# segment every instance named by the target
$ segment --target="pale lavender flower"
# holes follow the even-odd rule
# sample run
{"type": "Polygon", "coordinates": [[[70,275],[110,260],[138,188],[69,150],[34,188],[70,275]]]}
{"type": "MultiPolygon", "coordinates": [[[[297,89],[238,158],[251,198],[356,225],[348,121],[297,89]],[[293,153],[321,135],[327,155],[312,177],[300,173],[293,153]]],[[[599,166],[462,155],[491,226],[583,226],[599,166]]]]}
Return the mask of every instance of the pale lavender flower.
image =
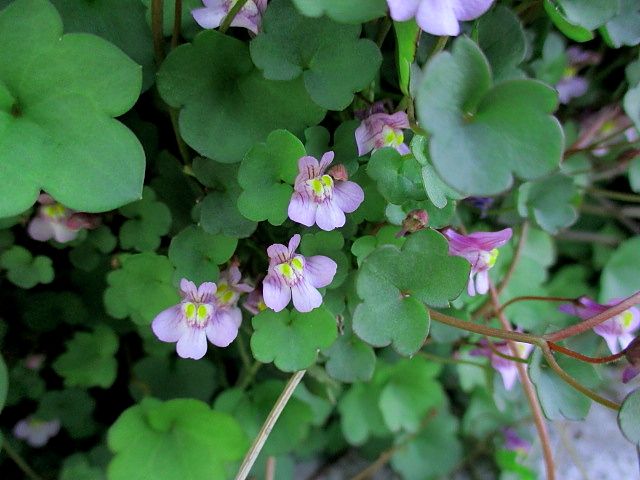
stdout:
{"type": "Polygon", "coordinates": [[[504,447],[509,450],[517,452],[525,452],[529,451],[531,447],[531,443],[525,439],[520,436],[514,428],[510,427],[504,427],[502,431],[504,438],[504,447]]]}
{"type": "Polygon", "coordinates": [[[471,264],[471,268],[467,291],[470,296],[487,293],[489,286],[489,279],[488,272],[494,265],[497,259],[499,253],[497,249],[507,243],[510,239],[512,235],[512,228],[507,228],[497,232],[476,232],[469,235],[463,235],[458,233],[451,229],[446,229],[443,233],[449,241],[449,254],[462,257],[468,260],[471,264]]]}
{"type": "Polygon", "coordinates": [[[232,318],[235,324],[239,327],[242,320],[242,312],[237,306],[241,294],[253,291],[253,286],[245,283],[241,283],[241,273],[236,263],[232,263],[229,268],[221,272],[220,276],[217,282],[217,289],[215,293],[216,300],[215,304],[216,308],[216,313],[219,315],[224,312],[232,318]]]}
{"type": "Polygon", "coordinates": [[[236,338],[241,319],[232,313],[226,308],[217,308],[216,284],[211,282],[205,282],[197,288],[194,283],[186,279],[182,279],[180,285],[182,300],[179,304],[171,307],[158,314],[153,321],[151,326],[154,333],[158,339],[164,342],[177,342],[176,351],[181,358],[201,359],[207,351],[207,337],[212,344],[221,347],[226,347],[236,338]]]}
{"type": "Polygon", "coordinates": [[[405,21],[415,17],[417,22],[421,29],[433,35],[457,36],[460,32],[459,22],[472,20],[478,18],[487,11],[494,0],[386,0],[389,6],[392,19],[398,21],[405,21]]]}
{"type": "Polygon", "coordinates": [[[262,292],[262,284],[260,283],[254,290],[249,293],[244,301],[243,305],[245,309],[254,315],[256,315],[268,308],[265,303],[262,292]]]}
{"type": "MultiPolygon", "coordinates": [[[[203,0],[204,7],[192,10],[192,15],[196,22],[202,27],[206,29],[213,29],[219,27],[232,8],[239,0],[203,0]]],[[[248,0],[233,19],[231,26],[245,28],[256,34],[259,32],[263,15],[267,6],[267,0],[248,0]]]]}
{"type": "Polygon", "coordinates": [[[555,86],[558,93],[560,103],[565,104],[569,103],[573,98],[577,98],[583,95],[588,91],[589,85],[589,81],[584,77],[577,74],[582,67],[589,65],[597,65],[601,59],[601,55],[596,52],[585,50],[577,46],[570,46],[567,50],[568,65],[564,72],[563,77],[555,86]]]}
{"type": "Polygon", "coordinates": [[[293,298],[294,308],[301,312],[309,312],[322,304],[322,296],[317,289],[329,285],[336,274],[337,264],[330,258],[318,255],[309,257],[305,257],[295,252],[300,242],[300,235],[296,234],[290,239],[288,247],[281,244],[275,244],[270,246],[267,251],[270,261],[267,275],[263,282],[263,295],[266,306],[277,312],[283,310],[293,298]]]}
{"type": "MultiPolygon", "coordinates": [[[[640,326],[640,312],[636,307],[632,307],[609,319],[593,328],[594,332],[604,338],[610,350],[613,354],[617,354],[628,346],[634,339],[634,333],[640,326]]],[[[570,315],[575,315],[584,320],[596,315],[619,303],[621,299],[614,299],[603,305],[598,303],[587,297],[581,297],[576,303],[560,305],[559,310],[570,315]]]]}
{"type": "Polygon", "coordinates": [[[29,236],[35,240],[42,241],[48,241],[52,238],[61,243],[70,242],[76,238],[80,230],[93,228],[97,226],[99,222],[99,217],[89,214],[77,212],[68,208],[57,202],[49,194],[41,194],[38,199],[40,206],[37,214],[29,223],[27,230],[29,236]]]}
{"type": "Polygon", "coordinates": [[[60,421],[56,419],[49,421],[38,420],[32,417],[27,417],[27,418],[19,421],[13,428],[13,435],[17,438],[23,440],[29,445],[36,448],[44,446],[50,438],[58,434],[61,426],[60,421]]]}
{"type": "Polygon", "coordinates": [[[288,209],[288,216],[292,220],[308,227],[317,224],[320,229],[328,231],[343,226],[346,221],[345,213],[350,213],[356,210],[364,199],[364,192],[358,184],[347,180],[338,180],[325,172],[329,164],[333,161],[334,153],[331,151],[324,154],[320,162],[313,157],[307,156],[300,158],[298,163],[299,173],[295,181],[294,191],[288,209]]]}
{"type": "MultiPolygon", "coordinates": [[[[483,339],[479,343],[481,347],[470,352],[471,355],[478,356],[484,356],[490,359],[492,367],[501,375],[506,390],[512,389],[518,377],[517,365],[515,361],[504,358],[496,353],[496,351],[503,355],[512,356],[512,352],[507,342],[498,342],[493,344],[493,350],[489,345],[487,341],[483,339]]],[[[515,343],[519,358],[527,359],[533,347],[531,344],[516,342],[515,343]]]]}
{"type": "Polygon", "coordinates": [[[405,155],[410,153],[410,148],[404,143],[404,135],[403,130],[411,127],[406,113],[401,111],[393,114],[389,114],[385,112],[383,102],[376,102],[363,117],[361,123],[355,132],[355,137],[360,157],[372,151],[386,147],[391,147],[397,150],[400,154],[405,155]]]}

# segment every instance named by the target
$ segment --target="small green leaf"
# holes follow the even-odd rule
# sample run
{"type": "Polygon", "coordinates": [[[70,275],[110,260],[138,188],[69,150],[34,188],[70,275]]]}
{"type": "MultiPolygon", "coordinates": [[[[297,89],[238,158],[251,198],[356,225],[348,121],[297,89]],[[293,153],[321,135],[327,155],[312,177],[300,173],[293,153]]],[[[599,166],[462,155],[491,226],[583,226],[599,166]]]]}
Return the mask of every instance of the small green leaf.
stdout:
{"type": "Polygon", "coordinates": [[[611,256],[607,262],[602,272],[600,279],[600,301],[604,303],[616,298],[624,298],[640,290],[640,277],[637,273],[640,265],[640,238],[634,237],[620,244],[616,250],[611,256]]]}
{"type": "Polygon", "coordinates": [[[578,213],[573,203],[575,198],[578,194],[578,190],[572,178],[559,174],[541,180],[525,183],[518,188],[518,211],[521,216],[535,219],[536,223],[547,232],[554,234],[559,230],[574,224],[578,217],[578,213]]]}
{"type": "Polygon", "coordinates": [[[45,256],[39,256],[33,257],[29,251],[22,247],[17,245],[11,247],[0,255],[0,269],[7,269],[7,279],[17,286],[26,289],[30,289],[40,283],[45,284],[51,283],[54,278],[54,272],[51,259],[45,256]]]}
{"type": "Polygon", "coordinates": [[[434,306],[447,306],[449,301],[457,297],[468,282],[469,263],[460,257],[449,256],[447,243],[443,236],[430,229],[411,234],[401,249],[391,245],[382,245],[364,259],[358,274],[357,291],[363,302],[356,308],[353,318],[353,330],[360,338],[374,346],[385,346],[391,344],[401,355],[411,355],[420,349],[428,333],[429,325],[429,315],[423,303],[434,306]]]}
{"type": "Polygon", "coordinates": [[[357,24],[369,21],[379,17],[385,16],[387,12],[387,3],[383,0],[350,0],[348,3],[343,0],[292,0],[300,12],[307,16],[314,17],[319,17],[326,15],[335,20],[340,22],[357,24]]]}
{"type": "Polygon", "coordinates": [[[557,93],[548,86],[533,80],[508,80],[493,86],[489,64],[477,45],[468,38],[462,37],[455,41],[452,53],[442,52],[428,63],[418,93],[416,107],[419,121],[433,134],[430,140],[430,156],[437,171],[448,184],[462,193],[470,195],[491,195],[509,188],[513,182],[513,175],[526,180],[535,179],[555,169],[559,164],[563,150],[563,133],[559,122],[550,114],[557,107],[557,93]]]}
{"type": "Polygon", "coordinates": [[[620,8],[619,13],[608,21],[600,30],[603,37],[608,44],[616,48],[619,48],[624,45],[630,46],[634,46],[640,43],[640,11],[638,11],[636,0],[619,0],[620,4],[620,8]]]}
{"type": "Polygon", "coordinates": [[[104,325],[98,325],[91,333],[83,332],[76,333],[73,338],[66,343],[66,352],[56,359],[53,365],[54,371],[64,378],[66,387],[72,387],[76,386],[85,387],[99,386],[103,388],[109,388],[115,380],[117,372],[117,363],[114,357],[118,347],[118,338],[110,328],[104,325]]]}
{"type": "Polygon", "coordinates": [[[559,6],[555,4],[552,0],[544,0],[544,8],[552,21],[561,32],[569,38],[577,42],[584,42],[594,39],[594,34],[590,30],[579,25],[574,24],[567,19],[564,13],[559,6]]]}
{"type": "Polygon", "coordinates": [[[340,421],[343,435],[350,444],[356,446],[364,444],[371,436],[384,436],[389,434],[389,431],[385,424],[382,414],[378,406],[378,401],[382,388],[381,384],[373,382],[367,383],[357,383],[351,386],[347,392],[342,396],[338,405],[338,409],[340,413],[340,421]]]}
{"type": "Polygon", "coordinates": [[[142,200],[127,205],[119,209],[121,214],[130,220],[125,221],[120,230],[119,234],[121,246],[125,249],[134,249],[140,251],[155,251],[160,245],[161,237],[169,232],[171,224],[171,213],[168,207],[163,203],[156,200],[155,192],[150,187],[144,187],[142,200]]]}
{"type": "Polygon", "coordinates": [[[213,282],[217,280],[219,273],[218,266],[229,260],[235,251],[237,244],[237,239],[220,235],[212,235],[205,232],[200,228],[191,225],[181,232],[172,239],[168,253],[169,259],[176,268],[174,279],[177,283],[182,278],[187,278],[198,285],[204,282],[213,282]]]}
{"type": "Polygon", "coordinates": [[[196,207],[200,225],[205,232],[212,234],[220,234],[232,237],[243,238],[250,236],[256,229],[256,222],[246,219],[238,209],[237,202],[242,190],[238,183],[238,165],[223,164],[201,157],[194,159],[193,172],[200,182],[209,188],[206,196],[196,207]]]}
{"type": "MultiPolygon", "coordinates": [[[[555,374],[547,364],[540,349],[536,349],[532,356],[529,367],[529,375],[535,387],[541,406],[546,417],[551,420],[559,420],[563,419],[576,420],[584,419],[588,413],[592,402],[590,399],[567,384],[555,374]]],[[[585,385],[592,387],[597,380],[596,370],[591,365],[566,357],[558,358],[559,365],[569,374],[585,385]]]]}
{"type": "Polygon", "coordinates": [[[618,414],[618,424],[624,436],[638,448],[640,448],[640,425],[638,422],[638,418],[640,418],[640,390],[635,390],[628,395],[623,402],[620,410],[618,414]]]}
{"type": "Polygon", "coordinates": [[[256,66],[263,71],[264,77],[270,80],[290,81],[302,76],[307,90],[313,101],[324,108],[332,110],[343,110],[352,102],[354,93],[364,89],[374,78],[382,62],[382,56],[375,43],[367,39],[359,39],[361,26],[339,24],[327,18],[310,19],[299,14],[289,0],[271,0],[262,20],[262,31],[251,43],[251,57],[256,66]]]}
{"type": "Polygon", "coordinates": [[[223,480],[227,478],[225,467],[242,458],[248,446],[248,440],[235,419],[225,413],[211,410],[205,403],[191,399],[177,399],[164,402],[154,399],[144,399],[141,403],[126,410],[108,430],[108,446],[115,454],[108,468],[108,479],[113,480],[141,480],[145,479],[168,480],[223,480]]]}
{"type": "Polygon", "coordinates": [[[251,347],[254,357],[259,361],[265,363],[273,362],[281,371],[292,372],[304,369],[312,365],[316,361],[318,349],[330,347],[337,335],[336,320],[330,312],[321,306],[307,313],[285,310],[278,312],[270,310],[265,310],[253,318],[252,323],[255,331],[251,338],[251,347]]]}
{"type": "Polygon", "coordinates": [[[106,476],[101,468],[91,465],[86,455],[78,453],[77,452],[64,460],[59,476],[59,480],[105,480],[106,476]]]}
{"type": "Polygon", "coordinates": [[[47,0],[17,0],[0,12],[0,100],[0,189],[3,193],[0,203],[0,217],[13,216],[32,206],[42,189],[68,207],[80,211],[94,212],[107,211],[140,198],[145,165],[143,149],[134,134],[113,118],[128,111],[138,98],[141,86],[141,69],[118,48],[101,38],[87,34],[63,34],[62,22],[56,9],[47,0]]]}
{"type": "Polygon", "coordinates": [[[457,192],[443,181],[436,171],[428,157],[428,143],[426,138],[417,134],[411,141],[411,149],[415,158],[421,166],[421,170],[422,182],[427,196],[436,208],[441,209],[446,207],[449,199],[460,199],[464,197],[457,192]]]}
{"type": "Polygon", "coordinates": [[[388,202],[396,204],[401,204],[409,200],[421,200],[425,198],[425,191],[422,185],[420,166],[414,157],[410,155],[403,156],[392,148],[384,148],[377,151],[372,155],[367,167],[367,174],[377,183],[378,189],[388,202]]]}
{"type": "Polygon", "coordinates": [[[410,96],[409,88],[410,84],[411,66],[415,59],[421,31],[414,19],[404,22],[394,22],[394,29],[396,36],[396,56],[400,90],[406,96],[410,96]]]}
{"type": "Polygon", "coordinates": [[[140,325],[149,325],[155,316],[163,310],[178,303],[179,297],[172,283],[174,270],[168,258],[150,253],[139,254],[119,257],[123,267],[106,275],[108,286],[104,294],[104,301],[107,313],[115,318],[123,319],[130,316],[134,322],[140,325]]]}
{"type": "Polygon", "coordinates": [[[636,128],[640,130],[640,85],[636,85],[636,86],[628,90],[624,97],[623,103],[624,109],[628,116],[634,123],[636,128]]]}
{"type": "Polygon", "coordinates": [[[375,368],[376,358],[373,348],[363,342],[353,335],[342,335],[328,348],[323,351],[323,354],[327,356],[328,360],[325,365],[327,373],[333,378],[341,382],[350,383],[361,381],[367,381],[371,379],[375,368]]]}
{"type": "Polygon", "coordinates": [[[298,160],[306,154],[302,142],[292,134],[284,130],[277,130],[269,134],[266,142],[254,146],[247,154],[242,162],[238,175],[238,181],[243,190],[238,199],[238,208],[243,215],[250,220],[257,221],[267,220],[273,225],[280,225],[287,219],[287,210],[293,191],[292,185],[298,172],[298,160]]]}
{"type": "Polygon", "coordinates": [[[197,35],[193,44],[184,44],[173,50],[163,63],[158,74],[158,89],[164,100],[173,107],[180,109],[179,121],[180,131],[185,141],[202,155],[223,163],[235,163],[241,161],[246,152],[258,142],[264,141],[269,133],[276,129],[286,129],[301,135],[306,127],[317,124],[324,117],[325,111],[314,104],[307,94],[302,79],[290,81],[275,81],[265,80],[260,71],[252,64],[247,43],[213,30],[207,30],[197,35]]]}
{"type": "Polygon", "coordinates": [[[93,418],[93,413],[95,406],[95,400],[85,391],[80,389],[73,388],[59,391],[53,390],[47,391],[41,399],[37,410],[34,416],[39,419],[49,421],[58,419],[71,437],[79,439],[88,437],[96,432],[97,424],[93,418]]]}

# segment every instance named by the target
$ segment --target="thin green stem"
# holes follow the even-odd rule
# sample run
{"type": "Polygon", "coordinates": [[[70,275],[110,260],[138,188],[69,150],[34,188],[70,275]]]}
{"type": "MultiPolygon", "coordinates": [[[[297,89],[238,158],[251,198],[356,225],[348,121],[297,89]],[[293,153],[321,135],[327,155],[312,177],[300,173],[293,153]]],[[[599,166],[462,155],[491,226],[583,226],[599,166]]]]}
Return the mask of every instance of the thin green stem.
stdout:
{"type": "Polygon", "coordinates": [[[238,0],[232,7],[227,15],[224,19],[219,29],[220,33],[226,33],[231,24],[236,16],[243,7],[247,2],[247,0],[238,0]]]}
{"type": "Polygon", "coordinates": [[[605,398],[583,385],[562,369],[555,359],[551,351],[551,349],[547,344],[541,345],[542,352],[548,364],[560,378],[575,389],[596,402],[613,410],[617,411],[621,408],[619,404],[605,398]]]}
{"type": "Polygon", "coordinates": [[[29,479],[34,480],[43,480],[43,478],[35,472],[19,454],[16,450],[15,451],[6,439],[2,443],[2,447],[6,453],[23,472],[29,479]]]}
{"type": "Polygon", "coordinates": [[[252,362],[247,350],[244,340],[242,335],[238,335],[236,339],[236,343],[241,360],[245,369],[251,368],[252,362]]]}
{"type": "Polygon", "coordinates": [[[628,193],[625,193],[592,187],[588,187],[584,189],[587,193],[591,193],[595,195],[616,200],[633,203],[640,203],[640,195],[628,193]]]}
{"type": "Polygon", "coordinates": [[[171,121],[174,134],[180,155],[185,166],[190,166],[190,157],[188,148],[181,136],[179,129],[179,125],[178,110],[171,107],[169,107],[169,113],[171,121]]]}
{"type": "Polygon", "coordinates": [[[419,350],[418,355],[426,359],[440,363],[447,364],[459,364],[475,366],[476,367],[487,370],[492,369],[487,365],[472,361],[463,359],[442,357],[428,352],[420,351],[419,350]]]}
{"type": "Polygon", "coordinates": [[[242,390],[246,389],[250,385],[263,364],[259,361],[255,361],[249,369],[244,370],[243,374],[238,380],[236,387],[242,390]]]}
{"type": "Polygon", "coordinates": [[[151,0],[151,24],[155,57],[157,65],[161,64],[164,58],[164,47],[163,24],[163,12],[164,0],[151,0]]]}
{"type": "Polygon", "coordinates": [[[557,342],[582,333],[592,329],[596,326],[621,313],[640,302],[640,292],[636,292],[619,303],[596,315],[587,319],[582,322],[543,336],[544,339],[551,342],[557,342]]]}
{"type": "Polygon", "coordinates": [[[291,376],[279,398],[274,405],[263,425],[260,431],[254,440],[242,463],[234,480],[245,480],[249,474],[255,462],[279,417],[295,390],[305,374],[306,370],[302,370],[295,373],[291,376]]]}
{"type": "Polygon", "coordinates": [[[431,58],[440,52],[444,50],[448,41],[449,37],[447,36],[440,36],[437,41],[436,44],[431,52],[429,56],[429,58],[431,58]]]}
{"type": "Polygon", "coordinates": [[[174,9],[174,20],[172,37],[171,42],[171,48],[174,49],[178,46],[181,28],[182,14],[182,0],[175,0],[174,9]]]}

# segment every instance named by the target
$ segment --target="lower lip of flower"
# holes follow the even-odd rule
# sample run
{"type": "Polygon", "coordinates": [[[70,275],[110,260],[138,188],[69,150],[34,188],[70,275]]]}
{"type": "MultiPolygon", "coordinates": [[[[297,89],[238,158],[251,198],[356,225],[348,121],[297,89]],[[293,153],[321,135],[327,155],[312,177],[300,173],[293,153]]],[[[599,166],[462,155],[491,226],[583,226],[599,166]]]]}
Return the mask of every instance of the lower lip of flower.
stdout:
{"type": "Polygon", "coordinates": [[[206,326],[210,318],[212,312],[212,308],[210,305],[206,304],[190,302],[184,302],[182,305],[182,312],[187,322],[190,326],[201,328],[206,326]]]}
{"type": "Polygon", "coordinates": [[[304,263],[304,259],[298,255],[293,258],[287,262],[279,264],[275,267],[280,276],[285,282],[290,287],[298,283],[303,275],[304,263]]]}
{"type": "Polygon", "coordinates": [[[311,179],[306,182],[308,192],[314,200],[319,203],[327,199],[331,199],[333,192],[334,182],[331,176],[325,174],[320,177],[318,177],[311,179]]]}

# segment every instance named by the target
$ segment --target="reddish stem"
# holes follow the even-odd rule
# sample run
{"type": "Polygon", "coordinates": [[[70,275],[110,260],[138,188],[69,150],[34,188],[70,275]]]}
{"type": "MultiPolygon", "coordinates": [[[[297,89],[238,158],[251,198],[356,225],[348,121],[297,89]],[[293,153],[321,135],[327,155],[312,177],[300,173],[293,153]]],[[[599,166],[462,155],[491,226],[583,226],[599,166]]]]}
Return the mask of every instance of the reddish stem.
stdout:
{"type": "Polygon", "coordinates": [[[592,357],[584,355],[574,351],[552,342],[548,342],[550,349],[571,357],[575,358],[584,362],[596,364],[601,364],[613,362],[623,357],[624,353],[622,352],[604,357],[592,357]]]}

